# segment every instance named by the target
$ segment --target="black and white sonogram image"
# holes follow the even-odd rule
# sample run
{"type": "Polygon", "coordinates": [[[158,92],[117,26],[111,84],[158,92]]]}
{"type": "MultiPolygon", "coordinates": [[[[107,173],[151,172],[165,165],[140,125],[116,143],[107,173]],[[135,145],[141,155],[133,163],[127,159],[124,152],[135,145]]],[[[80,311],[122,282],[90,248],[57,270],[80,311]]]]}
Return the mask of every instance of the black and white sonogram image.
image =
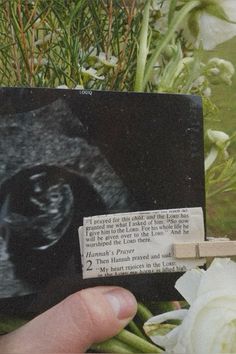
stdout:
{"type": "Polygon", "coordinates": [[[78,227],[82,225],[84,217],[88,216],[148,210],[195,207],[204,207],[204,185],[202,109],[200,97],[182,95],[66,90],[60,89],[0,88],[0,299],[17,298],[30,294],[36,294],[39,308],[42,301],[46,307],[54,303],[74,291],[85,287],[97,285],[117,285],[126,287],[135,293],[140,299],[149,297],[153,299],[176,299],[173,285],[180,274],[135,274],[131,276],[120,276],[101,279],[82,279],[81,259],[78,235],[78,227]]]}
{"type": "Polygon", "coordinates": [[[0,158],[1,162],[0,181],[0,296],[4,297],[20,295],[33,291],[64,269],[73,256],[75,249],[79,260],[79,252],[77,242],[77,228],[81,225],[84,216],[103,214],[111,211],[128,210],[136,205],[135,201],[98,148],[86,140],[83,126],[79,119],[73,115],[65,101],[59,99],[50,104],[35,110],[12,115],[8,114],[1,116],[0,158]],[[67,130],[72,130],[70,135],[67,130]]]}

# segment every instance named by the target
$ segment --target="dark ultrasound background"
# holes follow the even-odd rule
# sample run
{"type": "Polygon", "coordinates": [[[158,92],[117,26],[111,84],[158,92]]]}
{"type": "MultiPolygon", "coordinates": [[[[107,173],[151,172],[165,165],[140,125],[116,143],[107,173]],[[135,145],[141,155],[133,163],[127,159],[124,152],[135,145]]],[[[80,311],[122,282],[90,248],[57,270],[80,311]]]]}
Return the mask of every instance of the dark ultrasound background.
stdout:
{"type": "Polygon", "coordinates": [[[141,299],[174,299],[178,296],[173,287],[178,274],[157,274],[82,280],[77,229],[84,216],[100,214],[142,210],[199,206],[204,207],[204,182],[201,103],[199,98],[191,96],[102,92],[94,92],[90,95],[83,95],[77,91],[42,89],[18,89],[0,89],[0,272],[0,298],[7,298],[0,302],[5,308],[9,307],[31,311],[41,311],[75,290],[88,286],[100,284],[115,284],[128,287],[141,299]]]}

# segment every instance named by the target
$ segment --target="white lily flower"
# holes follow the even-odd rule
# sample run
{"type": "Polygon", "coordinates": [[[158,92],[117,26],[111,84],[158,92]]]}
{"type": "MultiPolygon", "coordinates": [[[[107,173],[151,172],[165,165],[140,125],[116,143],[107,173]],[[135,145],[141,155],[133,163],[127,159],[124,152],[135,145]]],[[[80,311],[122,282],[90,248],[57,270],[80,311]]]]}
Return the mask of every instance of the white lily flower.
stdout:
{"type": "Polygon", "coordinates": [[[202,46],[203,49],[210,50],[214,48],[219,44],[224,42],[236,36],[236,23],[232,23],[236,21],[236,0],[201,0],[202,4],[197,7],[190,12],[184,26],[184,34],[189,41],[196,47],[202,46]]]}
{"type": "Polygon", "coordinates": [[[212,143],[216,144],[216,146],[220,148],[224,148],[227,144],[228,143],[230,138],[229,135],[221,131],[219,131],[208,129],[207,132],[208,137],[212,143]]]}
{"type": "Polygon", "coordinates": [[[176,288],[181,294],[190,304],[189,310],[180,310],[174,311],[154,317],[147,321],[144,328],[147,328],[152,325],[152,333],[151,338],[156,344],[164,347],[168,353],[179,354],[211,354],[236,353],[236,263],[228,259],[215,259],[207,271],[194,269],[185,273],[176,283],[176,288]],[[182,319],[182,323],[171,331],[163,336],[154,334],[154,326],[160,326],[161,323],[173,319],[182,319]]]}

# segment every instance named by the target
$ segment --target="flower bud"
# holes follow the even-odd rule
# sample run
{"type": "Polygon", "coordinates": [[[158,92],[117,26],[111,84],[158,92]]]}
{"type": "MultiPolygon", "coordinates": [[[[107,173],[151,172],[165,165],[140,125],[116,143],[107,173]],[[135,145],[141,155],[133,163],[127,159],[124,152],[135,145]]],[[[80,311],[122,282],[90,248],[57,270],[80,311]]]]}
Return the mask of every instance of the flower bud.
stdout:
{"type": "Polygon", "coordinates": [[[210,87],[206,87],[203,91],[203,95],[208,98],[211,96],[212,92],[210,87]]]}
{"type": "Polygon", "coordinates": [[[192,86],[193,88],[197,88],[203,86],[206,81],[206,77],[204,75],[200,75],[193,83],[192,86]]]}
{"type": "Polygon", "coordinates": [[[214,76],[218,76],[220,74],[220,70],[217,68],[213,68],[208,71],[214,76]]]}
{"type": "Polygon", "coordinates": [[[235,73],[235,69],[232,63],[229,61],[223,59],[217,58],[213,58],[208,61],[206,68],[206,72],[208,77],[211,82],[211,83],[216,84],[223,82],[229,85],[232,83],[232,77],[235,73]]]}
{"type": "Polygon", "coordinates": [[[208,137],[212,143],[216,144],[216,146],[223,149],[227,144],[229,141],[229,135],[221,131],[219,131],[208,129],[207,132],[208,137]]]}

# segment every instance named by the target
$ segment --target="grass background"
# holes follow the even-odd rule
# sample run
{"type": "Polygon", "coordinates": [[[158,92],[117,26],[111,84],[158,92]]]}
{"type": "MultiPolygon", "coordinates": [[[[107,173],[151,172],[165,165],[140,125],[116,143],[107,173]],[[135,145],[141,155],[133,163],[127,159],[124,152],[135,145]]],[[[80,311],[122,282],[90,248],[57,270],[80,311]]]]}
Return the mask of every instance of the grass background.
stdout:
{"type": "MultiPolygon", "coordinates": [[[[236,191],[230,191],[232,192],[223,193],[207,200],[207,222],[209,233],[213,235],[223,236],[227,235],[236,240],[236,191]]],[[[222,130],[229,134],[230,136],[236,132],[236,74],[235,74],[232,81],[232,86],[222,85],[216,85],[212,87],[212,95],[214,103],[218,106],[219,110],[215,120],[205,121],[205,129],[209,128],[218,130],[222,130]]],[[[236,39],[234,38],[219,46],[214,50],[205,54],[205,57],[209,58],[214,57],[219,57],[231,61],[236,68],[236,39]]],[[[236,157],[236,138],[231,143],[228,150],[231,156],[236,157]]]]}

